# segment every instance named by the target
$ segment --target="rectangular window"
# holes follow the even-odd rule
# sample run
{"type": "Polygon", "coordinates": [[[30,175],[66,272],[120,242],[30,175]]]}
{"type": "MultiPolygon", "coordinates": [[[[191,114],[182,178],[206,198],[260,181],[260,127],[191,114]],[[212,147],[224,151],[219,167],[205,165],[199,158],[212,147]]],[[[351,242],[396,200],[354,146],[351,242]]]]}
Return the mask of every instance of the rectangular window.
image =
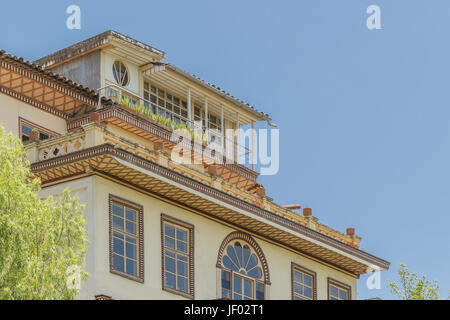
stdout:
{"type": "MultiPolygon", "coordinates": [[[[186,120],[188,119],[188,113],[187,102],[153,85],[146,81],[144,83],[144,99],[150,101],[151,107],[151,111],[156,114],[161,114],[176,121],[178,123],[182,122],[186,124],[186,120]]],[[[146,106],[150,107],[149,103],[145,103],[146,106]]]]}
{"type": "Polygon", "coordinates": [[[133,203],[115,196],[110,195],[109,200],[110,222],[110,272],[141,282],[144,282],[143,257],[143,211],[142,206],[133,203]]]}
{"type": "Polygon", "coordinates": [[[26,142],[30,140],[31,140],[31,136],[33,130],[37,132],[36,134],[38,138],[38,140],[42,141],[47,139],[58,135],[57,133],[51,131],[37,125],[22,118],[19,118],[19,135],[22,141],[22,142],[26,142]]]}
{"type": "Polygon", "coordinates": [[[163,213],[161,217],[162,237],[162,263],[163,289],[191,298],[194,296],[193,267],[193,225],[186,223],[174,218],[169,217],[163,213]]]}
{"type": "Polygon", "coordinates": [[[292,263],[292,300],[317,300],[316,287],[316,273],[313,271],[307,269],[296,264],[292,263]]]}
{"type": "Polygon", "coordinates": [[[263,282],[257,281],[252,278],[246,277],[241,274],[227,270],[222,270],[221,273],[222,298],[228,299],[239,300],[265,300],[265,286],[263,282]]]}
{"type": "Polygon", "coordinates": [[[328,278],[328,296],[329,300],[351,300],[351,287],[334,279],[328,278]]]}

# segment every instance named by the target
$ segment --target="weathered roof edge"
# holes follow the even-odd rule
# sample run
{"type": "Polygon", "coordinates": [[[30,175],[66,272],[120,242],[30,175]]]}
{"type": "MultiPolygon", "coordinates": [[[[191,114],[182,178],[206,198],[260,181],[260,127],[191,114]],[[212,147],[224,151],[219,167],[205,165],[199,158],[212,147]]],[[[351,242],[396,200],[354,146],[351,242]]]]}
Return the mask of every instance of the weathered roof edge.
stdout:
{"type": "Polygon", "coordinates": [[[75,82],[69,79],[51,71],[46,70],[39,65],[28,61],[21,57],[14,56],[5,52],[4,50],[0,50],[0,60],[8,60],[11,62],[19,64],[28,69],[42,74],[42,75],[47,77],[52,80],[56,81],[65,86],[67,86],[76,91],[92,99],[98,99],[98,94],[93,90],[89,88],[75,82]]]}
{"type": "MultiPolygon", "coordinates": [[[[171,70],[182,76],[215,93],[227,100],[235,104],[249,112],[256,115],[262,119],[262,120],[270,122],[272,120],[268,114],[257,110],[255,107],[233,96],[229,93],[217,86],[202,79],[171,64],[167,63],[162,63],[165,65],[171,70]]],[[[160,63],[152,63],[155,64],[162,64],[160,63]]]]}
{"type": "Polygon", "coordinates": [[[275,223],[280,226],[286,227],[303,235],[330,246],[361,259],[378,267],[382,270],[389,270],[390,262],[357,248],[351,246],[330,236],[309,228],[287,218],[276,214],[247,202],[239,198],[217,189],[167,168],[125,150],[116,147],[106,142],[105,144],[99,145],[58,157],[40,161],[32,164],[31,168],[34,173],[46,170],[52,167],[58,166],[75,161],[75,159],[82,159],[94,157],[97,155],[110,155],[132,163],[138,164],[139,167],[145,166],[145,169],[150,170],[160,175],[167,177],[172,181],[187,185],[195,190],[208,195],[215,195],[214,198],[241,209],[247,210],[275,223]]]}
{"type": "Polygon", "coordinates": [[[113,30],[109,30],[102,33],[55,52],[51,54],[34,61],[34,63],[38,64],[45,68],[46,67],[57,64],[72,57],[76,56],[84,52],[89,51],[98,47],[106,43],[107,37],[113,37],[117,39],[121,40],[157,55],[163,58],[166,56],[165,52],[125,35],[113,30]]]}

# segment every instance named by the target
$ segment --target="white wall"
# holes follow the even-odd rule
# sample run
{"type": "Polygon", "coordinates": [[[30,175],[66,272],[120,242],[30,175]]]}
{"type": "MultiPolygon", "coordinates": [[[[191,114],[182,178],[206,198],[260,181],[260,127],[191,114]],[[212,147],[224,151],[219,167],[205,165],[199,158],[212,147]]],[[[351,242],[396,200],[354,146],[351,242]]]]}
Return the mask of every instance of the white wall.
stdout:
{"type": "MultiPolygon", "coordinates": [[[[92,276],[83,287],[79,298],[91,299],[98,294],[103,294],[111,296],[115,299],[185,299],[185,298],[162,290],[161,269],[161,239],[160,220],[161,212],[194,225],[194,232],[195,292],[195,299],[216,299],[216,263],[219,247],[226,236],[235,230],[204,217],[181,208],[167,203],[101,177],[97,177],[85,178],[45,189],[42,194],[61,193],[65,186],[77,191],[81,201],[88,203],[85,214],[88,220],[89,239],[91,243],[88,253],[88,271],[92,276]],[[118,196],[143,206],[144,214],[144,284],[110,273],[109,268],[109,209],[108,198],[109,194],[118,196]]],[[[260,239],[254,238],[263,251],[267,260],[271,277],[270,299],[291,299],[291,261],[317,273],[318,299],[327,299],[327,277],[331,277],[352,286],[352,297],[356,298],[356,279],[336,270],[260,239]]]]}
{"type": "Polygon", "coordinates": [[[129,84],[123,88],[133,92],[133,93],[140,96],[140,76],[139,69],[138,65],[134,64],[130,62],[126,59],[109,52],[104,52],[102,60],[103,65],[104,79],[114,84],[117,84],[114,78],[113,71],[113,65],[116,60],[120,61],[127,67],[128,71],[129,80],[129,84]]]}
{"type": "Polygon", "coordinates": [[[11,97],[0,93],[0,125],[6,129],[6,133],[11,132],[18,136],[19,134],[19,117],[20,117],[42,127],[60,134],[63,134],[67,132],[66,120],[63,119],[11,97]]]}

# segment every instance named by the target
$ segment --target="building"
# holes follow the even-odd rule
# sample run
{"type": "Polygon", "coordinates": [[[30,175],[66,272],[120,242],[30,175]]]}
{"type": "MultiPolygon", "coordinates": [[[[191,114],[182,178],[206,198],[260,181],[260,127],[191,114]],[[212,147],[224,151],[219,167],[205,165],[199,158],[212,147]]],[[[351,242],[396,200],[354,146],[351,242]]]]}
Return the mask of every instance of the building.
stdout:
{"type": "Polygon", "coordinates": [[[258,173],[244,165],[219,161],[231,157],[236,159],[245,148],[240,146],[240,136],[224,137],[225,129],[235,129],[260,121],[271,121],[270,117],[218,88],[164,61],[166,53],[114,31],[108,31],[31,63],[0,51],[0,124],[20,137],[25,144],[33,172],[42,179],[42,196],[61,193],[68,186],[86,206],[85,213],[89,238],[86,268],[91,277],[82,284],[79,299],[357,299],[356,282],[361,274],[388,269],[390,263],[359,249],[360,239],[350,227],[345,234],[319,223],[308,207],[301,214],[277,204],[265,194],[265,188],[257,182],[258,173]],[[193,144],[193,164],[181,164],[173,160],[171,152],[181,144],[173,140],[172,131],[175,126],[188,133],[201,132],[201,139],[193,144]],[[222,153],[210,152],[210,141],[225,148],[222,153]]]}

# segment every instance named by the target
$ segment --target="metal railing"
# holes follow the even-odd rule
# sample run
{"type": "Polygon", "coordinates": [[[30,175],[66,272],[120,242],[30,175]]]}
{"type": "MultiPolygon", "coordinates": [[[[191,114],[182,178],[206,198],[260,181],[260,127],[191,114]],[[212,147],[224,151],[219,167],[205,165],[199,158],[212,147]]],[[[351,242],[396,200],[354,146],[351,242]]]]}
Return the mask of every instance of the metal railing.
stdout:
{"type": "MultiPolygon", "coordinates": [[[[99,102],[97,108],[97,110],[102,108],[101,102],[102,94],[100,93],[104,92],[103,97],[114,100],[118,103],[135,110],[137,107],[141,106],[149,111],[156,116],[161,115],[166,119],[170,119],[172,124],[172,129],[176,129],[174,125],[184,123],[192,131],[197,131],[197,133],[201,133],[205,139],[207,144],[216,143],[215,149],[221,150],[221,154],[226,157],[230,152],[226,149],[231,145],[233,149],[232,153],[234,162],[242,164],[240,161],[241,157],[250,157],[252,154],[252,150],[241,144],[237,141],[230,139],[221,132],[225,131],[224,124],[223,122],[222,125],[223,130],[220,131],[203,125],[202,121],[193,121],[189,116],[189,112],[192,110],[188,110],[188,117],[185,117],[180,114],[166,108],[137,95],[133,92],[114,84],[109,84],[101,88],[97,89],[99,96],[99,102]],[[244,150],[244,153],[240,154],[240,150],[244,150]]],[[[254,165],[250,166],[246,164],[244,165],[254,170],[254,165]]],[[[204,119],[205,123],[209,123],[209,119],[204,119]]]]}

